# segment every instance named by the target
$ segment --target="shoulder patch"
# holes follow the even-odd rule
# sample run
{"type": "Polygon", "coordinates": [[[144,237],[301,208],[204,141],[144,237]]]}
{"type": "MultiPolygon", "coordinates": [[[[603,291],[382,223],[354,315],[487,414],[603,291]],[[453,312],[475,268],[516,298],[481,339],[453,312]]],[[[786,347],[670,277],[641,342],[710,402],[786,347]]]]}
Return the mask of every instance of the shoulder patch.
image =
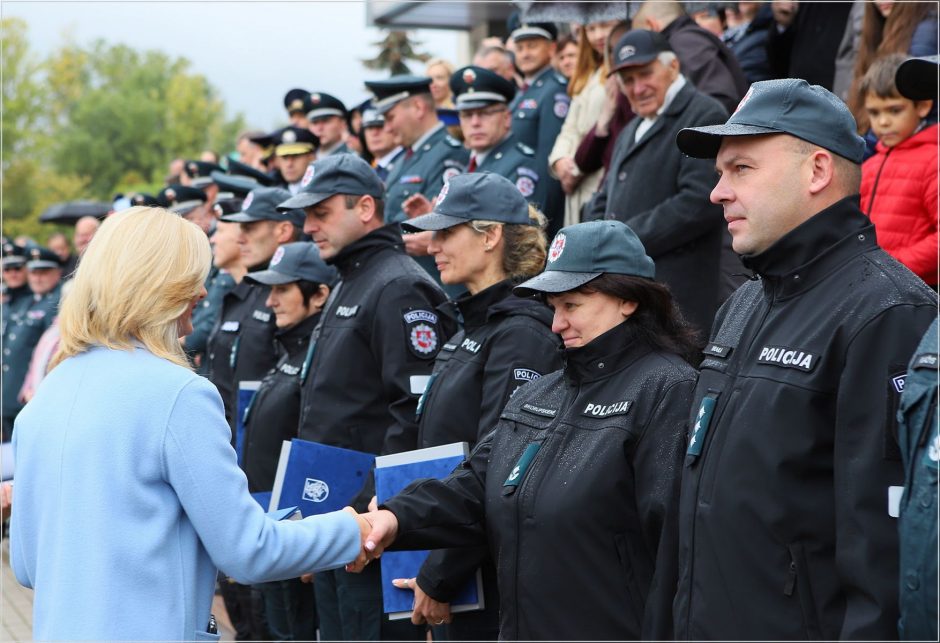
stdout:
{"type": "Polygon", "coordinates": [[[522,195],[527,198],[534,194],[535,188],[535,182],[530,178],[526,176],[519,176],[514,184],[522,195]]]}
{"type": "Polygon", "coordinates": [[[521,176],[526,176],[538,182],[539,177],[538,173],[531,169],[527,167],[523,166],[519,166],[516,170],[517,174],[521,176]]]}
{"type": "Polygon", "coordinates": [[[517,142],[516,146],[518,150],[527,156],[532,157],[535,155],[535,150],[528,146],[522,142],[517,142]]]}
{"type": "Polygon", "coordinates": [[[568,81],[563,75],[557,72],[554,72],[554,76],[555,78],[562,86],[567,87],[568,81]]]}

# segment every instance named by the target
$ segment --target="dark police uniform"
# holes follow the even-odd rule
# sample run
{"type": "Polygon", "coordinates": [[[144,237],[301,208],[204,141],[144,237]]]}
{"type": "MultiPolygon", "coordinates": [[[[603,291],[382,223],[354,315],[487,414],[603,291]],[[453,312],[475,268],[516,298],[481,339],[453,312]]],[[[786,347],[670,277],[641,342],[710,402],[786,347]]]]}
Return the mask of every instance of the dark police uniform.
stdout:
{"type": "MultiPolygon", "coordinates": [[[[474,295],[467,295],[456,302],[465,326],[444,344],[435,362],[433,374],[419,404],[418,448],[423,448],[465,441],[472,447],[497,425],[500,414],[508,399],[522,386],[558,369],[562,364],[559,339],[551,330],[552,314],[544,304],[512,295],[512,280],[504,280],[474,295]]],[[[450,625],[443,626],[448,640],[495,640],[498,630],[498,595],[495,566],[485,546],[481,548],[432,551],[421,570],[417,582],[428,595],[441,602],[452,602],[465,583],[482,564],[486,607],[484,611],[457,615],[450,625]]]]}
{"type": "MultiPolygon", "coordinates": [[[[329,94],[321,92],[314,92],[309,95],[310,103],[310,108],[306,115],[311,124],[318,119],[335,116],[346,120],[348,113],[344,104],[337,98],[329,94]]],[[[345,153],[355,153],[347,145],[344,140],[335,146],[325,154],[322,154],[322,150],[317,149],[317,159],[327,155],[345,153]]]]}
{"type": "Polygon", "coordinates": [[[674,355],[653,351],[636,337],[632,322],[626,321],[579,350],[568,350],[566,369],[545,376],[520,389],[507,403],[496,429],[481,442],[468,459],[448,480],[419,482],[385,504],[400,522],[395,548],[480,545],[485,539],[497,564],[500,593],[500,640],[671,639],[671,605],[675,584],[675,496],[686,424],[684,410],[695,383],[695,370],[674,355]]]}
{"type": "Polygon", "coordinates": [[[898,628],[901,640],[936,640],[938,636],[937,586],[938,582],[938,470],[940,466],[940,413],[938,409],[938,323],[935,319],[909,362],[898,414],[899,428],[898,435],[905,472],[903,497],[900,502],[900,596],[901,616],[898,628]]]}
{"type": "Polygon", "coordinates": [[[512,130],[519,142],[534,150],[535,170],[544,186],[540,194],[542,210],[550,220],[550,234],[562,226],[564,211],[564,194],[558,181],[549,173],[548,158],[568,112],[570,97],[567,93],[567,80],[549,65],[532,80],[532,84],[517,94],[510,107],[513,112],[512,130]]]}
{"type": "Polygon", "coordinates": [[[759,254],[746,258],[745,264],[762,278],[744,284],[722,307],[715,320],[695,394],[682,485],[679,558],[680,576],[675,605],[677,639],[889,639],[896,636],[898,609],[897,525],[888,513],[889,487],[903,484],[894,420],[907,361],[919,336],[937,314],[937,295],[877,246],[874,227],[859,210],[857,194],[821,211],[759,254]]]}
{"type": "Polygon", "coordinates": [[[534,150],[518,140],[511,132],[506,138],[486,153],[483,159],[474,170],[475,172],[488,171],[504,177],[513,182],[522,195],[542,210],[547,183],[541,180],[539,173],[535,169],[536,161],[534,157],[534,150]]]}
{"type": "MultiPolygon", "coordinates": [[[[2,306],[0,306],[0,314],[2,314],[2,326],[0,326],[0,335],[5,335],[5,329],[8,321],[13,313],[28,305],[31,300],[32,292],[26,282],[22,286],[14,288],[9,287],[6,283],[2,283],[2,306]]],[[[26,258],[26,249],[10,242],[5,242],[3,246],[3,254],[2,263],[3,267],[19,267],[25,270],[26,258]]]]}
{"type": "Polygon", "coordinates": [[[206,285],[207,295],[192,314],[193,332],[184,339],[183,346],[193,361],[198,357],[199,365],[196,371],[202,374],[208,374],[208,367],[209,361],[205,355],[210,337],[220,317],[225,296],[235,288],[236,283],[231,274],[226,271],[217,270],[209,274],[206,285]]]}

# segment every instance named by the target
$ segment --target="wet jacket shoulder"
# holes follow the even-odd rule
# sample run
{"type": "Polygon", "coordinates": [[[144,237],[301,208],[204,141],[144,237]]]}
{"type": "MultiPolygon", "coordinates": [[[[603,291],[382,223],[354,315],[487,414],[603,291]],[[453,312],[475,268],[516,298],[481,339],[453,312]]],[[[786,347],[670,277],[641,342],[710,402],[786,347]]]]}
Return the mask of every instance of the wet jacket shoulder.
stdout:
{"type": "Polygon", "coordinates": [[[743,285],[720,309],[706,349],[692,407],[683,481],[679,559],[680,575],[676,604],[676,637],[684,639],[892,638],[896,634],[897,591],[897,526],[887,513],[887,490],[902,481],[894,419],[906,364],[918,336],[936,316],[936,295],[877,246],[874,228],[858,208],[858,195],[844,199],[809,219],[764,252],[744,260],[761,278],[743,285]],[[754,608],[741,613],[743,603],[754,608]]]}

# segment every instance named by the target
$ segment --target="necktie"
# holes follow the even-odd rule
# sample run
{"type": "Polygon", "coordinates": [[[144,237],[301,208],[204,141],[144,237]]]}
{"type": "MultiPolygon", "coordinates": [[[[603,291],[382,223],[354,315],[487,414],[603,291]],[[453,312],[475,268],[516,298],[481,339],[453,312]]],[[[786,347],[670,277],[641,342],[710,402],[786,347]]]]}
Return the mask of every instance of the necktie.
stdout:
{"type": "Polygon", "coordinates": [[[530,85],[528,82],[523,82],[522,87],[521,85],[520,92],[522,93],[526,92],[529,89],[530,85]]]}
{"type": "Polygon", "coordinates": [[[476,155],[472,156],[467,167],[467,173],[471,173],[475,171],[477,167],[477,160],[476,155]]]}
{"type": "Polygon", "coordinates": [[[410,146],[406,151],[404,159],[406,160],[410,159],[413,155],[413,150],[410,146]]]}

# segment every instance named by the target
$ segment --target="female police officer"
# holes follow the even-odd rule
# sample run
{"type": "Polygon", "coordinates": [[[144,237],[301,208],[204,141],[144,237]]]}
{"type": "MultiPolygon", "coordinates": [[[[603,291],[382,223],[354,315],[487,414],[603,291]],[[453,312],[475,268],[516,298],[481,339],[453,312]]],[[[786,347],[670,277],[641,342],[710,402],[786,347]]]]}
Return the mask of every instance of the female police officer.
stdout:
{"type": "Polygon", "coordinates": [[[618,221],[597,221],[563,228],[551,243],[546,271],[516,288],[518,294],[542,293],[555,311],[553,329],[565,341],[565,367],[526,386],[510,399],[495,429],[477,447],[468,460],[447,479],[418,481],[366,518],[374,525],[370,541],[401,548],[475,546],[486,540],[499,565],[500,639],[671,639],[671,603],[676,583],[676,510],[687,415],[696,374],[688,362],[695,352],[689,329],[679,317],[667,289],[652,280],[655,267],[632,230],[618,221]]]}
{"type": "MultiPolygon", "coordinates": [[[[299,419],[301,380],[311,335],[329,294],[329,287],[337,278],[336,270],[323,263],[315,244],[307,242],[283,244],[276,249],[267,269],[246,275],[247,280],[272,288],[265,304],[273,310],[276,320],[275,339],[280,348],[280,356],[276,365],[263,380],[246,413],[243,465],[251,492],[270,491],[273,487],[282,441],[296,437],[299,419]]],[[[303,583],[298,578],[264,583],[260,587],[264,602],[268,625],[276,640],[305,640],[316,639],[316,610],[312,585],[303,583]]]]}
{"type": "MultiPolygon", "coordinates": [[[[520,386],[562,367],[559,339],[551,332],[551,313],[544,303],[512,295],[512,286],[541,272],[546,256],[545,217],[529,204],[513,183],[500,175],[486,172],[455,176],[445,185],[435,203],[435,211],[403,223],[404,228],[434,232],[429,247],[444,284],[462,284],[470,292],[456,301],[464,328],[444,344],[435,361],[433,373],[418,407],[419,428],[418,445],[422,448],[463,441],[473,446],[493,429],[507,400],[520,386]]],[[[484,546],[471,552],[442,550],[432,553],[417,579],[401,579],[398,586],[415,589],[415,623],[451,622],[435,633],[435,640],[495,640],[498,634],[498,602],[495,584],[495,569],[484,546]],[[452,623],[448,603],[482,564],[487,610],[457,615],[452,623]]]]}

